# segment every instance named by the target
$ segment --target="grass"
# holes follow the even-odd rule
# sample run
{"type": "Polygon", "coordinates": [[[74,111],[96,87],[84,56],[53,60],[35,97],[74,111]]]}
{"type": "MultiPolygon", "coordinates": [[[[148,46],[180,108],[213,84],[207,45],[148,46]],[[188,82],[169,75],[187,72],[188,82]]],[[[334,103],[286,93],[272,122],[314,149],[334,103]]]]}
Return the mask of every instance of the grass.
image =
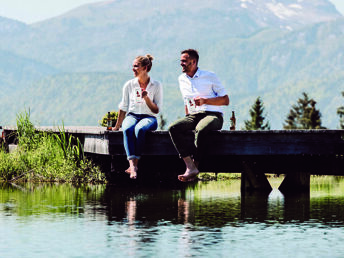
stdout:
{"type": "Polygon", "coordinates": [[[9,182],[18,181],[38,181],[88,183],[93,182],[105,182],[105,178],[98,167],[93,165],[90,161],[85,158],[80,141],[72,136],[68,136],[65,132],[63,127],[59,130],[59,134],[54,134],[46,132],[40,132],[36,131],[34,126],[30,120],[30,112],[25,112],[17,115],[17,131],[18,147],[14,152],[8,153],[2,147],[0,150],[0,180],[9,182]]]}
{"type": "Polygon", "coordinates": [[[203,181],[214,181],[212,180],[221,181],[234,179],[238,179],[241,178],[241,173],[221,173],[205,172],[201,172],[198,177],[203,181]]]}

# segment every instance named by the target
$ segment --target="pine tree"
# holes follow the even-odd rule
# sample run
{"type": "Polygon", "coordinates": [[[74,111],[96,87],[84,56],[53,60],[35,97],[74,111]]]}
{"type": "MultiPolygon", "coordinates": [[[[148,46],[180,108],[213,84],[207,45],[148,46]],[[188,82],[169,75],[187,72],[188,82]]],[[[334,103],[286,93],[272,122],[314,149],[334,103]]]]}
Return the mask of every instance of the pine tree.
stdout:
{"type": "Polygon", "coordinates": [[[269,130],[270,128],[269,122],[267,121],[264,125],[264,121],[265,117],[263,116],[264,110],[263,102],[262,102],[260,97],[258,97],[255,102],[253,106],[251,108],[249,112],[251,117],[251,120],[246,120],[244,121],[245,125],[244,130],[269,130]]]}
{"type": "MultiPolygon", "coordinates": [[[[340,119],[340,128],[343,129],[344,129],[344,106],[342,106],[337,109],[337,114],[339,115],[340,119]]],[[[344,98],[344,90],[342,93],[342,94],[344,98]]]]}
{"type": "Polygon", "coordinates": [[[302,92],[303,98],[299,98],[297,104],[292,106],[292,108],[287,116],[285,123],[283,126],[284,129],[324,129],[326,128],[321,126],[321,115],[320,111],[316,109],[315,104],[316,106],[316,101],[308,97],[307,93],[302,92]]]}

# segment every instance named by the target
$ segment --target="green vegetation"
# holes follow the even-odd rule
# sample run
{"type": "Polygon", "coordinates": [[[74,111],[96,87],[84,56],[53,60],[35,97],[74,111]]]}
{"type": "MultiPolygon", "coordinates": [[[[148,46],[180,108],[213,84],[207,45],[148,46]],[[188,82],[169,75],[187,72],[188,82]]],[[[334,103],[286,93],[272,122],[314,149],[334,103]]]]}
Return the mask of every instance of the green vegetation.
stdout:
{"type": "MultiPolygon", "coordinates": [[[[110,111],[110,114],[111,126],[114,127],[117,121],[118,117],[118,112],[114,111],[110,111]]],[[[104,127],[107,127],[108,113],[106,113],[99,122],[100,125],[104,127]]]]}
{"type": "MultiPolygon", "coordinates": [[[[340,128],[343,129],[344,129],[344,106],[342,106],[337,109],[337,114],[339,115],[340,119],[340,128]]],[[[344,90],[342,93],[342,94],[344,98],[344,90]]]]}
{"type": "Polygon", "coordinates": [[[64,128],[60,129],[60,133],[56,135],[48,132],[37,132],[30,120],[30,112],[25,112],[17,115],[17,132],[18,146],[15,151],[8,153],[3,149],[0,150],[0,181],[42,181],[82,183],[91,182],[104,182],[105,179],[99,168],[95,166],[84,157],[81,145],[78,139],[68,135],[64,132],[64,128]]]}
{"type": "Polygon", "coordinates": [[[16,204],[9,209],[10,213],[23,217],[42,214],[74,214],[72,215],[80,214],[84,214],[87,199],[88,200],[98,200],[104,193],[106,186],[105,184],[84,184],[76,185],[71,183],[55,184],[57,183],[21,182],[9,184],[4,182],[0,183],[0,203],[8,203],[12,202],[16,204]],[[48,204],[50,205],[42,205],[42,203],[48,204]]]}
{"type": "Polygon", "coordinates": [[[258,97],[249,112],[251,117],[251,120],[247,120],[244,122],[245,124],[244,130],[269,130],[270,128],[270,126],[268,120],[264,125],[264,122],[265,118],[263,114],[264,112],[264,105],[260,97],[258,97]]]}
{"type": "Polygon", "coordinates": [[[237,179],[241,178],[241,173],[221,173],[205,172],[201,172],[198,177],[199,177],[200,180],[205,181],[215,181],[213,180],[219,181],[228,180],[237,179]]]}
{"type": "Polygon", "coordinates": [[[321,126],[321,115],[320,111],[316,109],[315,104],[316,106],[316,101],[308,97],[307,93],[302,92],[303,98],[299,98],[297,104],[292,106],[292,108],[289,113],[285,122],[284,129],[326,129],[321,126]]]}

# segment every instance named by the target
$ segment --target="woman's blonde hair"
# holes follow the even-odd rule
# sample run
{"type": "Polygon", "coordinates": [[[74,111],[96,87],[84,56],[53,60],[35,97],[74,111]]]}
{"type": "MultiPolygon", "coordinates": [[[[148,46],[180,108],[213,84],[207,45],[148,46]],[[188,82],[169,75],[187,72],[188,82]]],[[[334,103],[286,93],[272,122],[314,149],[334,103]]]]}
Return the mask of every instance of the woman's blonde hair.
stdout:
{"type": "Polygon", "coordinates": [[[134,59],[138,61],[141,66],[145,66],[147,67],[147,71],[148,73],[151,69],[152,65],[152,60],[154,59],[152,55],[148,54],[144,56],[138,56],[134,59]]]}

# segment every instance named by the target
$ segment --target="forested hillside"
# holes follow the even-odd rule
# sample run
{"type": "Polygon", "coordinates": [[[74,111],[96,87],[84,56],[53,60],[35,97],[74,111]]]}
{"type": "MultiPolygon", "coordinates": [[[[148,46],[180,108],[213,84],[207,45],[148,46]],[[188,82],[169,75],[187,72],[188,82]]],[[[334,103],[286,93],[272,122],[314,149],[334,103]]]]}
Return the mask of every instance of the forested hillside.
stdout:
{"type": "MultiPolygon", "coordinates": [[[[115,0],[81,6],[59,17],[30,25],[0,17],[0,109],[6,111],[0,113],[0,125],[13,123],[17,112],[30,108],[33,119],[44,125],[63,122],[69,125],[95,125],[106,111],[117,109],[123,83],[132,78],[131,67],[132,61],[136,55],[150,53],[155,57],[151,74],[156,79],[162,82],[164,87],[164,102],[163,115],[170,122],[184,114],[176,77],[180,74],[179,53],[184,48],[197,48],[200,53],[200,67],[216,72],[229,92],[231,103],[226,110],[226,117],[235,109],[238,119],[238,129],[248,117],[248,110],[257,97],[261,96],[272,129],[280,129],[289,110],[304,91],[317,101],[317,106],[323,115],[323,126],[335,129],[340,122],[335,110],[344,103],[341,94],[344,89],[344,19],[328,0],[313,0],[297,1],[293,0],[267,1],[260,0],[248,1],[237,0],[195,1],[176,0],[168,2],[161,0],[150,0],[141,2],[115,0]]],[[[227,118],[225,128],[229,122],[227,118]]]]}

